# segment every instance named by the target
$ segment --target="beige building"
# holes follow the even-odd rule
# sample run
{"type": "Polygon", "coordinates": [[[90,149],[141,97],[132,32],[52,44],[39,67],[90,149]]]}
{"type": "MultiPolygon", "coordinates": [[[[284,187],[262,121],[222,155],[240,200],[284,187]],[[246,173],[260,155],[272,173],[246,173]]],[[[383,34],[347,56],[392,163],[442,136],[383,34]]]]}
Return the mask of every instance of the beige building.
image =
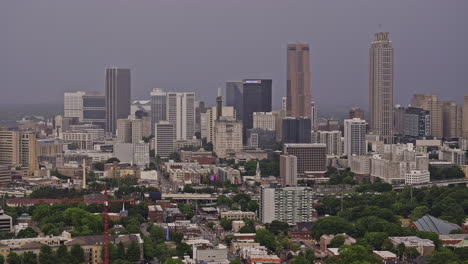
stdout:
{"type": "Polygon", "coordinates": [[[460,137],[461,135],[462,127],[461,129],[462,123],[462,108],[458,106],[455,101],[443,102],[443,115],[442,113],[443,121],[443,136],[451,138],[460,137]]]}
{"type": "Polygon", "coordinates": [[[276,128],[276,122],[277,118],[275,113],[273,112],[254,112],[253,115],[253,128],[266,129],[271,130],[275,130],[276,128]]]}
{"type": "Polygon", "coordinates": [[[375,134],[381,136],[382,140],[387,143],[393,143],[393,136],[394,132],[393,123],[394,118],[393,113],[394,104],[393,103],[393,78],[394,64],[393,66],[394,52],[392,43],[389,39],[389,32],[379,32],[374,35],[374,39],[369,50],[369,111],[370,129],[375,134]]]}
{"type": "Polygon", "coordinates": [[[443,102],[436,95],[430,94],[415,94],[411,101],[411,105],[414,107],[423,109],[430,112],[431,118],[431,136],[438,137],[443,137],[443,102]]]}
{"type": "MultiPolygon", "coordinates": [[[[205,121],[207,142],[214,142],[214,132],[215,124],[217,116],[217,107],[212,107],[208,109],[207,110],[205,116],[206,120],[205,121]]],[[[233,106],[225,106],[220,109],[222,109],[221,114],[222,117],[230,117],[236,119],[236,112],[233,106]]]]}
{"type": "Polygon", "coordinates": [[[468,139],[468,95],[465,95],[464,97],[462,109],[462,137],[466,139],[468,139]]]}
{"type": "Polygon", "coordinates": [[[287,90],[286,113],[287,117],[304,117],[311,118],[311,77],[309,59],[310,61],[310,56],[309,45],[306,43],[287,44],[287,90]]]}
{"type": "Polygon", "coordinates": [[[138,143],[142,140],[143,136],[143,120],[141,119],[137,119],[133,117],[130,117],[126,119],[118,119],[117,122],[117,139],[119,142],[126,143],[138,143]]]}
{"type": "Polygon", "coordinates": [[[285,186],[297,186],[297,157],[293,155],[281,155],[280,158],[280,182],[285,186]]]}
{"type": "Polygon", "coordinates": [[[250,219],[255,220],[256,217],[255,212],[251,212],[235,211],[228,211],[224,212],[221,212],[221,218],[225,218],[229,220],[237,220],[250,219]]]}
{"type": "Polygon", "coordinates": [[[37,139],[35,134],[31,133],[24,133],[19,131],[15,131],[3,129],[0,128],[0,165],[15,166],[19,166],[28,167],[28,174],[31,176],[38,167],[37,156],[37,139]]]}
{"type": "Polygon", "coordinates": [[[242,151],[243,150],[242,137],[242,121],[236,120],[234,118],[222,117],[221,120],[217,120],[215,123],[214,136],[214,151],[218,157],[223,158],[234,155],[242,151]]]}

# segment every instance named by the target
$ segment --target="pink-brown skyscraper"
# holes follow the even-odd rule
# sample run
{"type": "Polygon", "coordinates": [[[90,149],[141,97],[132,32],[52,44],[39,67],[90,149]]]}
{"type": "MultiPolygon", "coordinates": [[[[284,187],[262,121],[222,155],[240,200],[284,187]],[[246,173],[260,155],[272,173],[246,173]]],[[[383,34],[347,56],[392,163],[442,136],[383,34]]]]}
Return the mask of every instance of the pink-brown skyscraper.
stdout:
{"type": "Polygon", "coordinates": [[[310,84],[311,78],[310,79],[309,50],[309,45],[306,43],[296,43],[294,44],[288,44],[287,49],[287,108],[286,115],[289,117],[304,117],[311,118],[311,88],[310,84]]]}

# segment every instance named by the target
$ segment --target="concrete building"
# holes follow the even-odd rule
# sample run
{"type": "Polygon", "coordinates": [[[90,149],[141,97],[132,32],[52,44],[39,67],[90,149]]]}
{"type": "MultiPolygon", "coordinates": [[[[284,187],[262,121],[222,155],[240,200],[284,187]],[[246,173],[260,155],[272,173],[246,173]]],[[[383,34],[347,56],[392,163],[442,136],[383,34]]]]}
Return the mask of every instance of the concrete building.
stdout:
{"type": "Polygon", "coordinates": [[[243,108],[242,112],[243,116],[242,118],[244,130],[253,128],[253,112],[271,112],[272,108],[272,79],[247,79],[243,81],[243,108]]]}
{"type": "Polygon", "coordinates": [[[391,41],[389,39],[389,32],[379,32],[374,35],[374,39],[369,50],[369,112],[370,128],[372,132],[382,137],[383,141],[387,143],[393,143],[394,126],[393,117],[394,119],[393,112],[394,105],[393,90],[394,52],[391,41]]]}
{"type": "Polygon", "coordinates": [[[297,174],[300,175],[319,173],[324,173],[326,170],[326,145],[318,143],[316,144],[285,144],[283,149],[285,154],[293,155],[297,157],[297,174]]]}
{"type": "Polygon", "coordinates": [[[104,130],[106,126],[106,105],[105,94],[98,92],[86,92],[82,97],[82,122],[89,124],[97,125],[104,130]]]}
{"type": "Polygon", "coordinates": [[[28,168],[28,172],[31,176],[37,168],[38,170],[37,153],[36,147],[37,141],[36,134],[4,129],[0,127],[0,165],[5,165],[15,167],[19,166],[28,168]]]}
{"type": "Polygon", "coordinates": [[[348,119],[344,120],[344,154],[348,156],[357,155],[365,155],[367,152],[366,131],[367,124],[365,120],[356,118],[354,119],[348,119]]]}
{"type": "Polygon", "coordinates": [[[466,164],[466,160],[465,151],[464,151],[460,149],[452,149],[444,147],[440,150],[439,155],[439,160],[448,161],[459,166],[461,165],[465,165],[466,164]]]}
{"type": "Polygon", "coordinates": [[[354,107],[350,109],[349,114],[349,119],[358,118],[365,120],[364,111],[364,110],[358,107],[354,107]]]}
{"type": "Polygon", "coordinates": [[[234,108],[237,114],[236,116],[239,121],[243,118],[243,82],[241,81],[229,81],[227,82],[226,83],[226,99],[225,104],[226,106],[230,106],[234,108]]]}
{"type": "Polygon", "coordinates": [[[232,156],[239,152],[243,150],[242,137],[242,122],[234,119],[235,118],[221,117],[221,119],[216,121],[215,124],[214,135],[215,133],[214,144],[214,151],[219,158],[225,158],[229,156],[232,156]]]}
{"type": "Polygon", "coordinates": [[[155,126],[155,155],[158,155],[163,158],[167,158],[173,152],[174,148],[175,133],[174,132],[174,125],[168,121],[159,121],[155,126]]]}
{"type": "Polygon", "coordinates": [[[141,119],[137,119],[133,116],[130,116],[126,119],[118,119],[117,122],[117,139],[119,142],[126,143],[136,143],[140,142],[143,138],[143,120],[141,119]]]}
{"type": "Polygon", "coordinates": [[[142,112],[147,113],[151,115],[151,100],[133,100],[130,107],[130,115],[137,115],[137,113],[142,112]]]}
{"type": "Polygon", "coordinates": [[[316,125],[318,121],[318,107],[316,102],[312,101],[311,104],[311,125],[313,130],[317,129],[316,128],[316,125]]]}
{"type": "Polygon", "coordinates": [[[280,183],[285,186],[297,186],[297,157],[293,155],[281,155],[280,158],[280,183]]]}
{"type": "Polygon", "coordinates": [[[254,112],[253,115],[253,128],[266,129],[271,130],[275,130],[276,128],[276,122],[277,118],[274,112],[254,112]]]}
{"type": "Polygon", "coordinates": [[[10,166],[2,165],[0,165],[0,185],[6,185],[10,183],[11,181],[11,171],[10,166]]]}
{"type": "Polygon", "coordinates": [[[287,45],[287,101],[286,105],[287,109],[286,117],[307,118],[311,118],[311,104],[312,100],[311,93],[311,82],[309,46],[307,43],[296,43],[287,45]]]}
{"type": "MultiPolygon", "coordinates": [[[[213,142],[214,140],[214,131],[215,123],[217,119],[217,106],[209,108],[206,111],[205,118],[206,118],[205,122],[206,130],[206,138],[207,142],[213,142]]],[[[235,111],[234,107],[230,106],[226,106],[221,108],[221,116],[224,117],[237,119],[236,111],[235,111]]]]}
{"type": "Polygon", "coordinates": [[[414,236],[406,236],[404,237],[389,237],[389,238],[395,248],[396,247],[402,243],[404,244],[406,248],[415,248],[422,256],[426,256],[433,252],[435,250],[435,246],[433,242],[432,241],[428,239],[424,239],[414,236]]]}
{"type": "Polygon", "coordinates": [[[225,218],[229,220],[238,220],[249,219],[254,220],[256,219],[256,215],[255,212],[251,212],[235,211],[224,211],[226,212],[221,212],[220,215],[221,218],[225,218]]]}
{"type": "Polygon", "coordinates": [[[404,111],[403,122],[403,135],[407,136],[420,137],[426,137],[431,135],[431,116],[429,111],[419,108],[409,107],[404,111]]]}
{"type": "Polygon", "coordinates": [[[130,113],[131,84],[130,77],[130,69],[126,69],[113,67],[111,68],[106,68],[106,122],[107,120],[106,131],[109,133],[116,134],[117,119],[127,118],[130,113]]]}
{"type": "Polygon", "coordinates": [[[310,118],[297,118],[287,117],[282,120],[282,142],[286,144],[287,143],[311,143],[311,138],[312,124],[310,118]]]}
{"type": "Polygon", "coordinates": [[[452,101],[443,103],[442,118],[443,122],[443,136],[447,138],[454,138],[461,137],[462,133],[461,134],[462,128],[462,107],[457,106],[456,102],[452,101]]]}
{"type": "Polygon", "coordinates": [[[174,125],[175,139],[191,139],[195,134],[195,93],[191,92],[182,92],[178,93],[174,92],[168,92],[167,95],[167,105],[168,121],[174,125]]]}
{"type": "Polygon", "coordinates": [[[443,134],[443,102],[436,95],[430,94],[415,94],[412,99],[411,102],[412,107],[420,108],[429,111],[431,118],[431,136],[442,138],[443,134]]]}
{"type": "Polygon", "coordinates": [[[255,128],[253,129],[247,129],[246,133],[247,141],[247,145],[252,148],[272,148],[276,143],[276,132],[275,130],[265,129],[255,128]]]}
{"type": "Polygon", "coordinates": [[[396,105],[394,109],[394,131],[396,135],[403,135],[404,133],[404,117],[406,110],[406,108],[399,105],[396,105]]]}
{"type": "Polygon", "coordinates": [[[429,171],[425,170],[411,170],[410,172],[405,174],[405,184],[409,185],[425,183],[430,182],[430,175],[429,171]]]}
{"type": "Polygon", "coordinates": [[[76,91],[78,92],[68,92],[64,93],[64,117],[71,117],[69,118],[75,117],[79,119],[79,121],[83,121],[83,95],[85,95],[85,92],[81,91],[76,91]]]}
{"type": "Polygon", "coordinates": [[[464,98],[462,108],[462,137],[466,139],[468,139],[468,95],[465,95],[464,98]]]}
{"type": "Polygon", "coordinates": [[[12,232],[13,230],[13,220],[11,216],[4,214],[3,208],[2,210],[0,207],[0,231],[6,233],[12,232]]]}
{"type": "Polygon", "coordinates": [[[262,187],[260,196],[259,215],[260,220],[264,223],[270,223],[274,220],[285,222],[291,225],[293,225],[299,222],[311,222],[313,209],[312,207],[313,199],[313,193],[311,188],[305,187],[294,187],[270,188],[262,187]]]}
{"type": "Polygon", "coordinates": [[[330,156],[338,156],[342,155],[342,136],[341,131],[316,131],[318,132],[314,132],[314,133],[316,137],[315,143],[321,143],[326,144],[326,154],[330,156]]]}
{"type": "Polygon", "coordinates": [[[167,94],[163,89],[155,88],[151,91],[150,95],[151,97],[151,113],[152,131],[152,135],[154,135],[155,131],[155,126],[159,121],[163,121],[167,120],[167,94]]]}

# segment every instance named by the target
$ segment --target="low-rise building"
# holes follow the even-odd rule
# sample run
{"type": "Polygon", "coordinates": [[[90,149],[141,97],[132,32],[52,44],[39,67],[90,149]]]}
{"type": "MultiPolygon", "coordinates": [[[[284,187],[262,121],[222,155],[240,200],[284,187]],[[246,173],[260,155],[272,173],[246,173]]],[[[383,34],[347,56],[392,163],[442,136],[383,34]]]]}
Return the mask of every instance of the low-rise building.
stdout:
{"type": "Polygon", "coordinates": [[[406,173],[405,176],[405,184],[409,185],[425,183],[430,182],[430,175],[429,171],[425,170],[411,170],[410,173],[406,173]]]}
{"type": "Polygon", "coordinates": [[[417,250],[422,256],[426,256],[430,254],[435,250],[435,246],[433,242],[432,241],[428,239],[424,239],[414,236],[407,236],[403,237],[389,237],[389,238],[395,248],[396,247],[402,243],[404,244],[406,248],[413,248],[417,250]]]}
{"type": "Polygon", "coordinates": [[[255,220],[256,216],[254,212],[233,211],[227,211],[225,212],[221,212],[221,218],[225,218],[229,220],[237,220],[250,219],[255,220]]]}
{"type": "Polygon", "coordinates": [[[372,254],[381,260],[383,264],[394,264],[398,263],[399,259],[395,253],[388,251],[378,251],[374,250],[372,254]]]}

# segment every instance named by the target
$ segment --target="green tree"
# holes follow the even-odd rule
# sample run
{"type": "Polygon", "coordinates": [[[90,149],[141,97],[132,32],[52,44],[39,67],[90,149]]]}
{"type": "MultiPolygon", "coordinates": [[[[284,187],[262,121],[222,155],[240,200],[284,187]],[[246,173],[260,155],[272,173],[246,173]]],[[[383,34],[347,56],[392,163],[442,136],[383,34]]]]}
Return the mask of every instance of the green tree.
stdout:
{"type": "Polygon", "coordinates": [[[289,263],[294,264],[308,264],[311,262],[308,262],[304,256],[298,256],[291,262],[289,263]]]}
{"type": "Polygon", "coordinates": [[[436,248],[437,249],[442,246],[442,243],[440,239],[439,238],[439,234],[432,232],[421,231],[416,233],[416,236],[420,238],[432,240],[436,248]]]}
{"type": "Polygon", "coordinates": [[[104,171],[104,164],[101,162],[96,162],[93,164],[93,168],[98,171],[104,171]]]}
{"type": "Polygon", "coordinates": [[[150,233],[150,237],[157,243],[159,243],[165,241],[166,237],[166,231],[159,226],[154,224],[150,226],[149,225],[148,232],[150,233]]]}
{"type": "Polygon", "coordinates": [[[181,259],[175,258],[171,258],[167,259],[164,263],[165,264],[183,264],[183,261],[181,259]]]}
{"type": "Polygon", "coordinates": [[[37,255],[32,252],[29,251],[22,254],[21,258],[22,260],[22,264],[37,264],[37,255]]]}
{"type": "Polygon", "coordinates": [[[4,264],[5,262],[5,257],[2,255],[0,255],[0,264],[4,264]]]}
{"type": "Polygon", "coordinates": [[[359,245],[350,246],[344,245],[346,246],[342,246],[339,250],[340,256],[339,263],[347,264],[350,263],[380,263],[380,261],[374,256],[363,246],[359,245]]]}
{"type": "Polygon", "coordinates": [[[7,258],[8,264],[21,264],[21,258],[18,254],[14,252],[10,252],[7,258]]]}
{"type": "Polygon", "coordinates": [[[169,160],[174,160],[175,162],[179,162],[181,161],[180,156],[181,155],[177,152],[173,152],[169,155],[168,159],[169,157],[169,160]]]}
{"type": "Polygon", "coordinates": [[[111,158],[106,161],[106,164],[109,163],[117,162],[120,163],[120,160],[118,158],[114,157],[111,158]]]}
{"type": "Polygon", "coordinates": [[[241,260],[239,259],[241,258],[236,257],[238,258],[236,258],[232,260],[231,260],[229,264],[242,264],[241,260]]]}
{"type": "Polygon", "coordinates": [[[367,232],[364,236],[364,238],[373,248],[377,250],[381,250],[383,246],[384,242],[384,241],[388,239],[388,234],[384,232],[367,232]]]}
{"type": "Polygon", "coordinates": [[[285,222],[282,222],[277,220],[273,220],[270,224],[267,225],[267,229],[272,233],[276,235],[277,235],[282,232],[287,232],[289,228],[289,224],[285,222]]]}
{"type": "Polygon", "coordinates": [[[220,225],[225,229],[223,230],[230,231],[232,228],[232,223],[233,221],[229,219],[223,218],[222,218],[220,222],[220,225]]]}
{"type": "Polygon", "coordinates": [[[317,221],[312,230],[311,233],[315,240],[319,240],[323,234],[331,234],[346,233],[350,234],[354,233],[354,229],[353,225],[343,218],[335,216],[330,216],[321,219],[317,221]]]}
{"type": "Polygon", "coordinates": [[[143,237],[144,242],[143,247],[143,254],[145,259],[149,260],[153,259],[155,255],[155,251],[154,248],[155,246],[151,238],[146,236],[143,237]]]}
{"type": "Polygon", "coordinates": [[[257,242],[271,250],[275,250],[277,245],[276,239],[275,235],[266,229],[262,229],[258,231],[257,232],[255,236],[255,242],[257,242]]]}
{"type": "Polygon", "coordinates": [[[412,210],[411,215],[412,217],[410,218],[414,221],[422,217],[428,213],[429,212],[429,208],[426,206],[420,206],[416,207],[412,210]]]}
{"type": "Polygon", "coordinates": [[[61,244],[55,253],[57,264],[68,264],[70,260],[70,257],[67,246],[61,244]]]}
{"type": "Polygon", "coordinates": [[[18,232],[17,237],[18,238],[33,238],[38,236],[38,233],[33,229],[29,227],[27,228],[22,230],[18,232]]]}
{"type": "Polygon", "coordinates": [[[315,257],[314,250],[310,249],[306,249],[304,253],[304,255],[305,259],[309,262],[307,263],[313,263],[315,259],[315,257]]]}
{"type": "Polygon", "coordinates": [[[333,248],[338,248],[343,245],[344,245],[345,241],[345,237],[341,235],[338,235],[334,237],[330,242],[330,247],[333,248]]]}
{"type": "Polygon", "coordinates": [[[167,246],[163,243],[158,243],[155,248],[155,252],[154,256],[157,257],[160,262],[164,263],[166,260],[166,259],[170,257],[169,251],[167,246]]]}
{"type": "Polygon", "coordinates": [[[116,259],[126,260],[125,259],[125,248],[122,242],[119,242],[117,246],[117,250],[116,259]]]}
{"type": "Polygon", "coordinates": [[[182,242],[181,241],[183,240],[184,236],[184,234],[180,232],[176,232],[172,233],[170,237],[172,241],[176,242],[177,244],[182,242]]]}
{"type": "Polygon", "coordinates": [[[73,245],[70,251],[70,253],[71,263],[74,264],[84,263],[85,262],[84,251],[82,247],[78,244],[74,244],[76,245],[73,245]]]}
{"type": "Polygon", "coordinates": [[[138,245],[135,241],[132,241],[128,247],[126,254],[126,260],[133,262],[140,260],[140,253],[141,255],[140,249],[138,245]]]}
{"type": "Polygon", "coordinates": [[[52,249],[49,245],[45,245],[41,247],[39,255],[39,264],[55,264],[56,261],[55,260],[54,255],[52,249]]]}
{"type": "Polygon", "coordinates": [[[187,244],[185,243],[181,243],[176,246],[176,255],[181,258],[182,258],[187,255],[191,257],[192,255],[192,248],[187,244]]]}
{"type": "Polygon", "coordinates": [[[440,249],[433,252],[425,258],[425,263],[430,264],[455,264],[459,263],[460,260],[458,256],[450,250],[446,248],[442,247],[440,249]]]}

